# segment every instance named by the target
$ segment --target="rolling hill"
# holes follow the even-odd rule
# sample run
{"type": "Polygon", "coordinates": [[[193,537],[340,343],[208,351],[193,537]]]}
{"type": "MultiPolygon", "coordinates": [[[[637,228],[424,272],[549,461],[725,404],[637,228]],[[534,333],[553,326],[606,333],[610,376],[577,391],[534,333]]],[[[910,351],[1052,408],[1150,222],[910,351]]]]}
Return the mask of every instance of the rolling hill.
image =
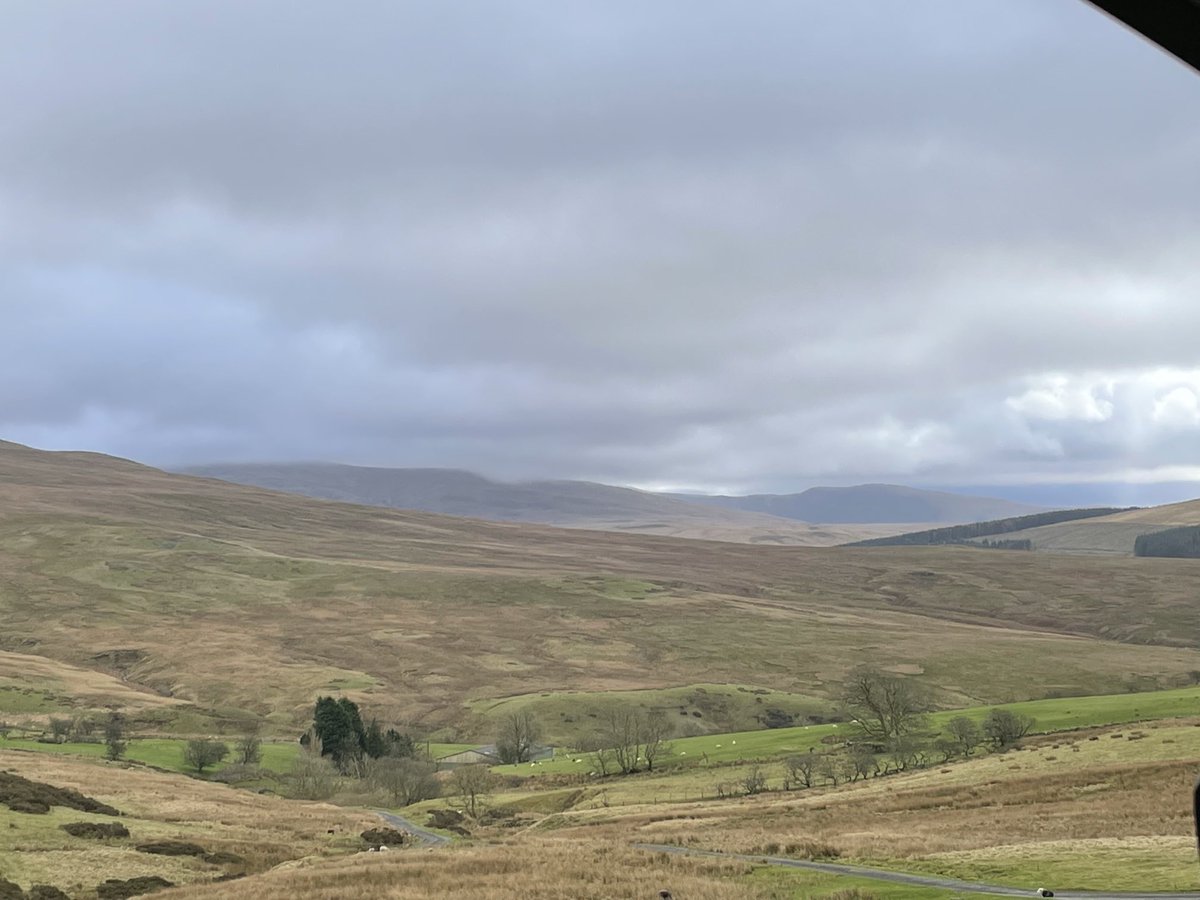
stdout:
{"type": "Polygon", "coordinates": [[[800,524],[788,518],[695,502],[672,496],[590,482],[562,480],[504,483],[462,470],[431,468],[381,468],[319,463],[288,463],[284,464],[224,464],[188,468],[184,473],[323,499],[492,520],[752,543],[815,546],[828,546],[913,528],[893,524],[831,525],[800,524]]]}
{"type": "Polygon", "coordinates": [[[1178,526],[1200,525],[1200,499],[1160,506],[1128,510],[1101,517],[1082,519],[1005,533],[1005,539],[1030,541],[1034,550],[1093,555],[1133,556],[1136,539],[1142,535],[1178,526]]]}
{"type": "Polygon", "coordinates": [[[994,498],[979,497],[886,484],[866,484],[849,487],[815,487],[796,494],[762,494],[743,496],[673,495],[693,502],[811,522],[834,524],[877,523],[909,523],[914,522],[956,524],[1005,518],[1035,513],[1045,508],[994,498]]]}
{"type": "MultiPolygon", "coordinates": [[[[1002,701],[1175,684],[1200,666],[1200,572],[1189,560],[1087,559],[1047,554],[1008,554],[957,547],[833,549],[755,546],[483,521],[339,503],[176,474],[93,454],[51,453],[0,443],[0,650],[60,663],[19,679],[0,670],[0,715],[5,695],[79,706],[68,679],[96,672],[95,695],[118,693],[116,684],[177,702],[146,705],[164,728],[188,729],[187,721],[257,717],[284,734],[298,726],[318,692],[345,693],[382,717],[448,738],[486,735],[490,701],[526,697],[531,708],[553,701],[555,733],[566,734],[574,717],[551,692],[574,692],[582,709],[596,692],[644,691],[645,703],[665,703],[664,689],[708,684],[782,692],[801,702],[829,702],[847,669],[866,660],[922,679],[942,704],[1002,701]]],[[[715,702],[695,727],[718,729],[724,720],[715,702]]]]}

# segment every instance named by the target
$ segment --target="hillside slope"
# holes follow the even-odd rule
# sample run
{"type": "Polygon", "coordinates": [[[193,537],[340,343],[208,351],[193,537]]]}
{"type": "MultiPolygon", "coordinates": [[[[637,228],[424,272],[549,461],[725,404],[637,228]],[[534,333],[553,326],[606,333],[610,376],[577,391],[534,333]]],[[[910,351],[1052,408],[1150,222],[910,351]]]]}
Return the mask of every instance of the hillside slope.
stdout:
{"type": "Polygon", "coordinates": [[[286,464],[228,464],[191,467],[183,473],[330,500],[483,519],[753,543],[813,546],[825,546],[897,532],[901,528],[885,525],[845,527],[815,526],[757,512],[722,508],[665,495],[590,482],[558,480],[517,483],[497,482],[463,470],[428,468],[381,468],[319,463],[290,463],[286,464]]]}
{"type": "Polygon", "coordinates": [[[979,497],[886,484],[867,484],[849,487],[815,487],[796,494],[763,494],[744,496],[672,495],[696,502],[810,522],[837,524],[872,523],[910,523],[915,522],[957,524],[1018,516],[1038,512],[1044,508],[993,498],[979,497]]]}
{"type": "Polygon", "coordinates": [[[556,691],[617,691],[715,683],[759,686],[818,698],[835,696],[845,671],[863,661],[920,674],[942,702],[1004,701],[1060,692],[1114,692],[1133,685],[1168,684],[1200,668],[1200,571],[1188,560],[1092,559],[947,548],[822,549],[750,546],[481,521],[342,504],[164,472],[102,456],[46,453],[0,444],[0,648],[109,674],[231,718],[263,715],[278,728],[295,728],[318,692],[344,692],[393,720],[465,734],[481,728],[466,702],[556,691]]]}
{"type": "Polygon", "coordinates": [[[1102,517],[1072,521],[1007,533],[1004,538],[1015,540],[1029,540],[1035,550],[1094,555],[1133,556],[1135,540],[1141,535],[1177,526],[1200,525],[1200,499],[1160,506],[1129,510],[1102,517]]]}

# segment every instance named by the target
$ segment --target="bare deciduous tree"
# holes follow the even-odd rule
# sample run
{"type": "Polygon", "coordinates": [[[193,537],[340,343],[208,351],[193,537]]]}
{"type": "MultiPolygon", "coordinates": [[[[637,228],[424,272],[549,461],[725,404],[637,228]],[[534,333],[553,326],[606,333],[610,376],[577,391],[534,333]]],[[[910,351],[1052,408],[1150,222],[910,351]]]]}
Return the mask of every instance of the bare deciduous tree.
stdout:
{"type": "Polygon", "coordinates": [[[818,773],[829,785],[836,786],[846,778],[844,757],[839,754],[830,754],[821,755],[818,765],[818,773]]]}
{"type": "Polygon", "coordinates": [[[250,766],[260,763],[262,756],[262,742],[257,723],[249,723],[244,726],[241,734],[235,745],[235,760],[240,764],[250,766]]]}
{"type": "Polygon", "coordinates": [[[63,743],[67,738],[71,730],[72,724],[71,720],[67,718],[51,717],[48,722],[51,735],[56,743],[63,743]]]}
{"type": "Polygon", "coordinates": [[[1031,731],[1035,724],[1034,718],[1002,709],[994,709],[989,712],[984,721],[982,730],[988,741],[997,749],[1003,749],[1014,744],[1031,731]]]}
{"type": "Polygon", "coordinates": [[[310,729],[302,743],[302,749],[291,767],[292,794],[300,799],[317,800],[328,799],[335,792],[338,780],[336,770],[332,762],[323,756],[322,740],[310,729]]]}
{"type": "Polygon", "coordinates": [[[955,743],[958,753],[965,758],[970,756],[974,750],[982,742],[982,734],[978,725],[975,721],[965,716],[955,716],[947,725],[947,733],[951,740],[955,743]]]}
{"type": "Polygon", "coordinates": [[[96,724],[93,719],[87,716],[82,715],[75,717],[72,723],[71,732],[72,740],[83,742],[89,741],[92,737],[96,728],[96,724]]]}
{"type": "Polygon", "coordinates": [[[873,667],[863,666],[851,672],[844,685],[842,699],[848,715],[865,738],[880,747],[888,747],[899,739],[918,732],[924,728],[927,705],[923,692],[907,679],[881,672],[873,667]]]}
{"type": "Polygon", "coordinates": [[[641,754],[641,725],[639,717],[635,711],[627,709],[614,709],[605,716],[601,738],[611,747],[614,761],[622,774],[627,774],[636,770],[641,754]]]}
{"type": "Polygon", "coordinates": [[[435,768],[433,763],[398,757],[384,757],[370,762],[368,769],[368,778],[373,786],[387,792],[395,806],[403,806],[437,797],[440,792],[440,784],[434,776],[435,768]]]}
{"type": "Polygon", "coordinates": [[[486,765],[475,764],[456,767],[451,776],[451,785],[456,795],[460,798],[467,813],[473,818],[477,818],[480,809],[493,788],[494,778],[486,765]]]}
{"type": "Polygon", "coordinates": [[[670,723],[666,716],[659,713],[649,713],[641,718],[640,732],[641,736],[642,750],[641,756],[645,760],[647,771],[653,771],[655,760],[670,753],[671,745],[668,739],[670,735],[670,723]]]}
{"type": "Polygon", "coordinates": [[[744,791],[748,795],[754,795],[764,792],[767,788],[767,778],[759,766],[753,766],[749,772],[741,779],[741,785],[744,791]]]}
{"type": "Polygon", "coordinates": [[[786,773],[784,783],[785,791],[799,787],[809,788],[813,787],[814,776],[816,772],[818,756],[810,749],[807,753],[789,756],[785,761],[786,773]]]}
{"type": "Polygon", "coordinates": [[[208,739],[194,739],[187,742],[183,751],[183,761],[190,767],[195,769],[198,774],[202,775],[205,769],[215,765],[225,759],[229,754],[229,748],[225,743],[208,739]]]}
{"type": "Polygon", "coordinates": [[[865,779],[870,777],[878,772],[878,761],[876,756],[869,747],[861,745],[854,745],[850,747],[848,758],[848,770],[852,781],[860,778],[865,779]]]}
{"type": "Polygon", "coordinates": [[[537,741],[541,735],[540,724],[528,710],[507,714],[502,720],[496,746],[499,757],[503,763],[521,763],[529,761],[537,741]]]}
{"type": "Polygon", "coordinates": [[[589,760],[597,773],[602,776],[608,776],[616,766],[616,758],[614,749],[609,745],[603,734],[595,733],[588,736],[580,742],[579,750],[587,754],[589,760]]]}

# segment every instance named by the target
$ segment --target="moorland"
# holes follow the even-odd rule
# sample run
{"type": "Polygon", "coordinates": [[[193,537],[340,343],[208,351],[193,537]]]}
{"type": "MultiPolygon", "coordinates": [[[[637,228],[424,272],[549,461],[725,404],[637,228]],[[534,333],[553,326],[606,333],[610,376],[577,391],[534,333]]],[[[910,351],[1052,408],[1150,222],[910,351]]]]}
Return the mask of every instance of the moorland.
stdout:
{"type": "MultiPolygon", "coordinates": [[[[670,883],[679,897],[823,896],[854,888],[867,896],[943,896],[812,872],[789,872],[743,860],[661,855],[632,847],[636,841],[769,855],[816,855],[1005,884],[1056,873],[1078,888],[1131,883],[1144,875],[1157,890],[1191,886],[1185,789],[1200,751],[1189,717],[1200,714],[1200,612],[1194,602],[1200,580],[1191,560],[1011,552],[959,546],[842,548],[775,547],[492,522],[332,502],[166,472],[95,454],[51,453],[0,443],[0,716],[11,732],[0,744],[0,769],[90,792],[176,840],[212,827],[211,842],[250,862],[233,869],[174,861],[168,881],[197,883],[238,874],[193,896],[283,896],[353,882],[365,898],[379,878],[396,887],[388,896],[438,896],[429,885],[473,875],[467,896],[560,896],[567,878],[582,896],[644,896],[647,884],[670,883]],[[286,774],[321,695],[344,696],[378,719],[449,751],[493,741],[506,718],[527,712],[559,754],[542,768],[494,767],[489,822],[469,822],[450,849],[369,857],[346,837],[381,799],[348,779],[318,809],[335,824],[285,835],[247,834],[219,805],[304,803],[253,791],[289,792],[268,770],[286,774]],[[979,720],[993,704],[1010,704],[1039,724],[1018,744],[900,765],[866,778],[824,777],[802,790],[782,785],[787,756],[835,749],[849,730],[844,683],[864,663],[889,679],[920,687],[934,732],[964,709],[979,720]],[[596,722],[628,708],[670,720],[668,765],[625,777],[597,777],[583,747],[596,722]],[[183,776],[174,752],[189,738],[233,736],[252,724],[272,750],[264,772],[235,788],[183,776]],[[118,709],[130,724],[130,752],[123,762],[37,740],[52,718],[105,717],[118,709]],[[166,795],[195,790],[216,805],[185,815],[167,804],[166,795]],[[758,768],[766,790],[725,790],[758,768]],[[530,892],[529,872],[546,873],[547,894],[530,892]]],[[[0,809],[12,828],[0,855],[0,875],[28,887],[49,877],[55,853],[99,853],[117,869],[142,872],[146,861],[123,845],[81,848],[43,821],[0,809]]],[[[439,799],[404,812],[418,818],[448,803],[439,799]]],[[[89,897],[84,878],[60,884],[89,897]]],[[[254,806],[247,816],[289,818],[254,806]]]]}

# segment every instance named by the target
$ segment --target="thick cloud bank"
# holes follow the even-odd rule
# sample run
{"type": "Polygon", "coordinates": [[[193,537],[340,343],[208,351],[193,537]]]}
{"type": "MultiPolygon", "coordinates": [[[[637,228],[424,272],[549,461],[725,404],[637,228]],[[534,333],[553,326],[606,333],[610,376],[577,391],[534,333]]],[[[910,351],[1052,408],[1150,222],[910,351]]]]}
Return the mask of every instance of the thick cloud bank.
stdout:
{"type": "Polygon", "coordinates": [[[368,464],[462,466],[501,476],[564,476],[683,488],[783,490],[862,479],[950,484],[1192,481],[1200,476],[1200,177],[1200,78],[1077,0],[944,0],[862,6],[809,2],[362,2],[354,4],[200,0],[13,4],[0,44],[0,436],[41,446],[93,448],[167,465],[222,460],[325,459],[368,464]]]}

